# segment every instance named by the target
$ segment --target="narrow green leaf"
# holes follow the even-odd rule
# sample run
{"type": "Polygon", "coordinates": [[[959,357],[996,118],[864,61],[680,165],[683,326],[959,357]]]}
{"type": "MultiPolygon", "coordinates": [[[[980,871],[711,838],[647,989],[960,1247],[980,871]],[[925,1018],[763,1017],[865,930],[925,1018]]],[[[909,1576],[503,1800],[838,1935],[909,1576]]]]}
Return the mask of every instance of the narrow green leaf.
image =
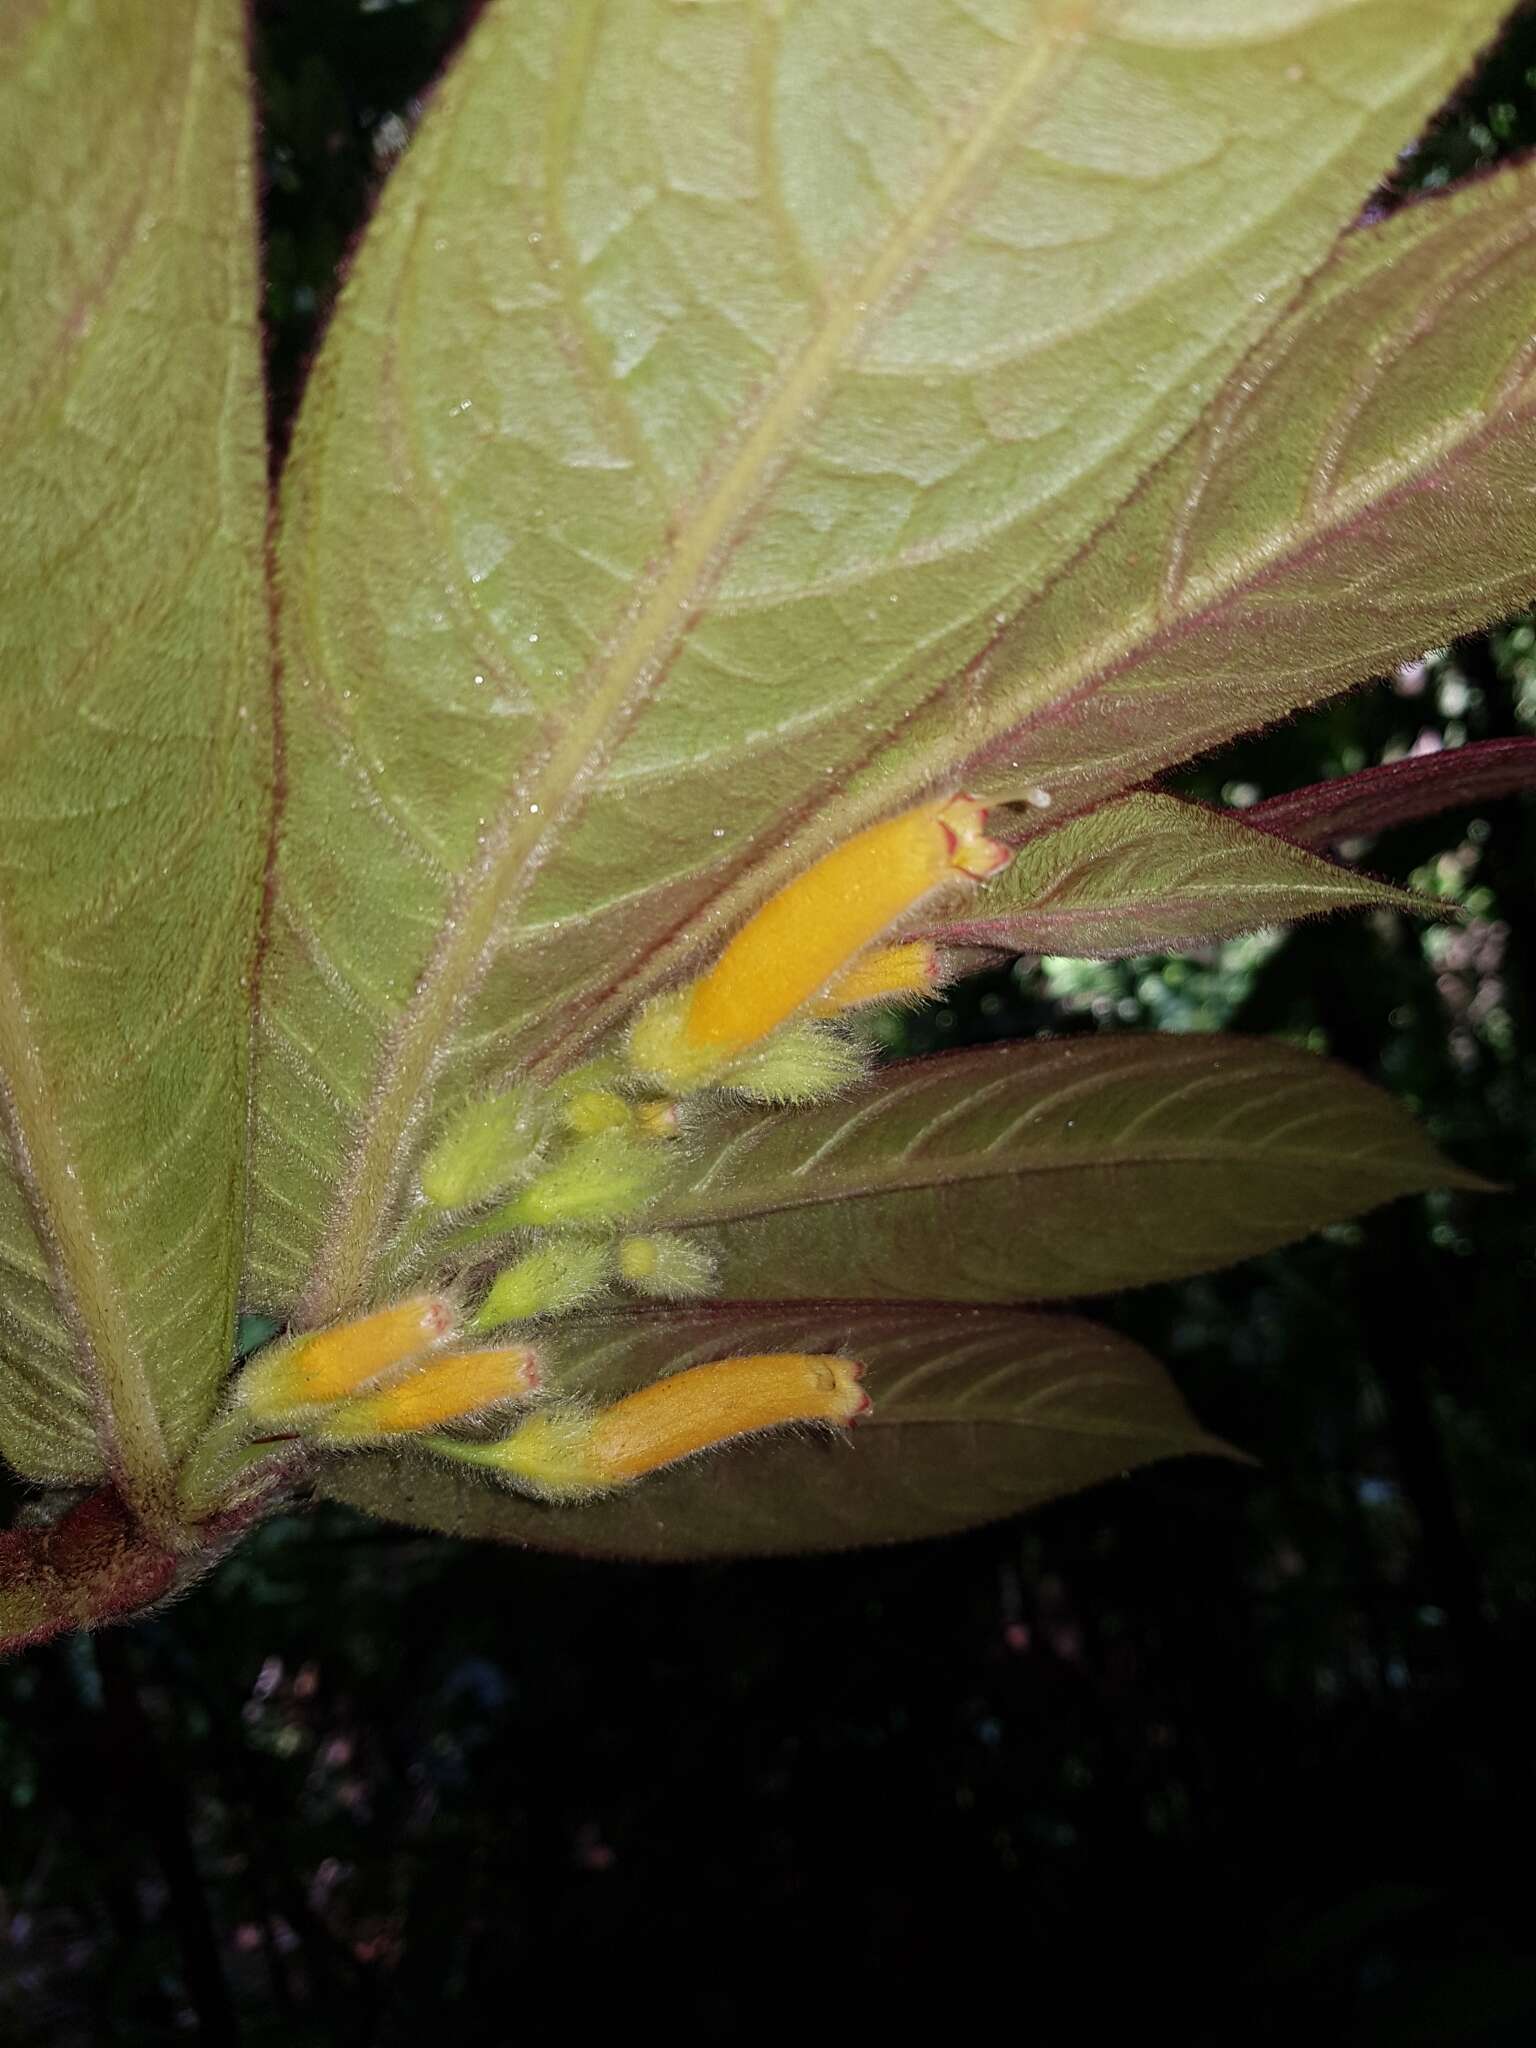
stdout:
{"type": "Polygon", "coordinates": [[[893,1310],[862,1303],[836,1303],[774,1311],[732,1303],[703,1310],[594,1317],[562,1327],[552,1366],[564,1387],[607,1401],[688,1365],[719,1357],[778,1350],[837,1351],[863,1360],[874,1412],[846,1438],[783,1434],[738,1445],[655,1475],[623,1494],[574,1508],[542,1505],[414,1452],[403,1457],[353,1456],[327,1461],[320,1490],[380,1516],[452,1532],[589,1555],[676,1558],[840,1549],[949,1532],[1014,1513],[1165,1457],[1227,1450],[1197,1426],[1161,1366],[1131,1341],[1076,1318],[928,1305],[893,1310]]]}
{"type": "Polygon", "coordinates": [[[889,1069],[848,1101],[785,1114],[735,1113],[705,1135],[692,1173],[647,1220],[647,1229],[681,1229],[712,1256],[726,1297],[781,1301],[829,1294],[890,1300],[1025,1301],[1092,1295],[1217,1267],[1282,1244],[1402,1194],[1438,1185],[1483,1185],[1442,1160],[1396,1100],[1334,1064],[1267,1039],[1136,1036],[1069,1039],[919,1059],[889,1069]]]}
{"type": "Polygon", "coordinates": [[[1493,0],[1260,0],[1231,23],[1218,10],[1072,0],[844,0],[836,6],[491,4],[390,187],[355,265],[308,396],[286,482],[280,550],[291,788],[266,997],[253,1289],[317,1315],[364,1296],[414,1149],[472,1085],[518,1066],[568,1060],[575,1032],[596,1039],[797,861],[953,758],[972,665],[1180,436],[1454,80],[1503,11],[1493,0]],[[942,700],[939,737],[923,760],[890,745],[911,715],[942,700]]]}
{"type": "Polygon", "coordinates": [[[970,898],[960,914],[923,925],[922,934],[944,944],[1099,958],[1196,948],[1247,931],[1338,910],[1392,908],[1424,915],[1441,915],[1441,905],[1334,863],[1247,824],[1241,816],[1141,791],[1024,842],[1010,867],[970,898]]]}
{"type": "Polygon", "coordinates": [[[979,790],[1077,809],[1241,732],[1275,720],[1524,605],[1536,584],[1536,163],[1526,163],[1347,237],[1289,319],[1236,371],[1195,432],[1069,572],[1010,625],[972,681],[990,722],[1013,731],[976,751],[964,771],[979,790]]]}
{"type": "Polygon", "coordinates": [[[0,636],[7,744],[0,754],[0,1100],[0,1452],[28,1476],[82,1480],[110,1468],[143,1513],[163,1504],[167,1468],[198,1433],[227,1366],[240,1245],[249,976],[266,833],[268,688],[262,560],[266,498],[243,8],[237,0],[162,0],[142,9],[95,0],[35,0],[0,23],[0,320],[8,371],[0,411],[0,553],[7,581],[0,636]]]}

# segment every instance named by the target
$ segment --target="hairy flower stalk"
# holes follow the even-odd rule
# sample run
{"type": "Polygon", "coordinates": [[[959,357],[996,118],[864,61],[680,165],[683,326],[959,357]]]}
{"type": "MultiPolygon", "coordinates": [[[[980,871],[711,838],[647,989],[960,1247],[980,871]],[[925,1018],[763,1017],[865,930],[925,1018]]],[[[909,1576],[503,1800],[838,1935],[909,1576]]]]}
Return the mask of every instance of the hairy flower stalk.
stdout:
{"type": "Polygon", "coordinates": [[[731,1358],[681,1371],[596,1412],[565,1404],[534,1415],[498,1444],[473,1444],[438,1438],[431,1447],[448,1458],[488,1470],[552,1502],[578,1500],[621,1488],[657,1470],[739,1438],[798,1423],[846,1428],[870,1409],[858,1364],[834,1355],[768,1354],[731,1358]]]}

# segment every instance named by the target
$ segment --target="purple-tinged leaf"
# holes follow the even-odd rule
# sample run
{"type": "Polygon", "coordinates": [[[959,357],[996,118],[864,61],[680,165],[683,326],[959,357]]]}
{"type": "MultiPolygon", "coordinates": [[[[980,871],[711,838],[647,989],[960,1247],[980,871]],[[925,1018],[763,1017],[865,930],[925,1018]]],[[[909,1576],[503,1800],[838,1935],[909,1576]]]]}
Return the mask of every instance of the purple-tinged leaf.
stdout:
{"type": "Polygon", "coordinates": [[[833,1295],[886,1300],[1029,1301],[1091,1295],[1211,1269],[1298,1238],[1397,1196],[1437,1185],[1483,1185],[1443,1160],[1396,1100],[1335,1064],[1268,1039],[1126,1035],[993,1047],[900,1063],[845,1100],[783,1114],[739,1111],[701,1135],[697,1163],[648,1220],[647,1228],[682,1230],[715,1260],[721,1293],[738,1299],[785,1300],[833,1295]]]}
{"type": "Polygon", "coordinates": [[[940,944],[1095,958],[1192,949],[1254,929],[1338,910],[1388,908],[1435,916],[1441,907],[1250,827],[1247,813],[1220,812],[1163,795],[1141,791],[1025,841],[1010,867],[968,898],[958,914],[922,924],[918,932],[940,944]]]}
{"type": "Polygon", "coordinates": [[[944,1533],[1017,1512],[1162,1458],[1196,1453],[1233,1455],[1196,1425],[1161,1365],[1129,1340],[1077,1318],[931,1304],[895,1308],[839,1301],[773,1309],[737,1303],[583,1318],[560,1326],[551,1341],[551,1370],[563,1390],[608,1400],[705,1359],[770,1351],[837,1351],[863,1361],[874,1412],[846,1436],[784,1433],[732,1446],[653,1476],[627,1491],[583,1506],[546,1506],[415,1451],[331,1458],[321,1470],[320,1490],[379,1516],[450,1532],[581,1554],[664,1559],[838,1549],[944,1533]]]}
{"type": "Polygon", "coordinates": [[[1252,827],[1304,845],[1323,846],[1351,838],[1373,836],[1393,827],[1447,811],[1536,790],[1536,739],[1515,738],[1484,741],[1385,763],[1272,798],[1249,809],[1243,816],[1252,827]]]}
{"type": "MultiPolygon", "coordinates": [[[[999,736],[971,746],[960,777],[979,793],[1077,812],[1235,735],[1264,725],[1526,604],[1536,587],[1536,162],[1527,163],[1348,235],[1292,312],[1229,379],[1197,428],[1068,571],[1006,624],[966,677],[967,714],[999,736]]],[[[955,733],[955,703],[947,696],[897,742],[924,762],[955,733]]]]}

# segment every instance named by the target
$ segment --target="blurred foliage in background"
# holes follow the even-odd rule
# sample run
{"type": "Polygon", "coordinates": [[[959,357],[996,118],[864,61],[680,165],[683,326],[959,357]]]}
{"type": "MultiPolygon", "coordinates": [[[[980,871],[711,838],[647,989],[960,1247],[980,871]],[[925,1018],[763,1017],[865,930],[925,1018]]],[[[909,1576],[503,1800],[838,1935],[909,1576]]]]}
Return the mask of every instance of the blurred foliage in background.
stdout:
{"type": "MultiPolygon", "coordinates": [[[[1173,961],[1021,962],[883,1027],[893,1053],[1048,1031],[1229,1029],[1284,1033],[1387,1081],[1457,1159],[1518,1191],[1502,1200],[1411,1203],[1228,1274],[1124,1298],[1102,1311],[1167,1359],[1208,1427],[1264,1455],[1260,1472],[1206,1462],[1154,1469],[1016,1524],[890,1553],[732,1567],[600,1567],[403,1535],[330,1511],[263,1529],[205,1589],[140,1629],[60,1646],[0,1670],[0,2038],[46,2048],[183,2039],[385,2047],[437,2029],[456,2041],[541,2040],[618,2023],[755,2037],[778,2019],[964,2033],[997,2023],[1047,2042],[1167,2017],[1190,2042],[1528,2043],[1536,2017],[1529,1669],[1536,1667],[1536,1389],[1532,1377],[1536,810],[1510,803],[1398,830],[1363,850],[1370,868],[1460,904],[1467,921],[1424,932],[1393,915],[1312,925],[1173,961]]],[[[287,419],[345,253],[466,13],[462,0],[264,0],[255,16],[265,110],[271,379],[277,421],[287,419]]],[[[1536,729],[1536,629],[1529,620],[1451,650],[1187,772],[1181,791],[1234,805],[1403,753],[1536,729]]],[[[1384,207],[1536,144],[1536,20],[1527,8],[1429,143],[1406,156],[1384,207]]]]}

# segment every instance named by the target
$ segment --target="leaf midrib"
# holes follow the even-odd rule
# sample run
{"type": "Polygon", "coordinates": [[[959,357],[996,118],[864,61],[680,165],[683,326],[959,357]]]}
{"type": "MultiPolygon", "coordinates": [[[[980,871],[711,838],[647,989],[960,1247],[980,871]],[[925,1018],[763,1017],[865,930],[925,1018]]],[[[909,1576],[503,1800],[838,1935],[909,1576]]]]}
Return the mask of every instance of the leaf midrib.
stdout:
{"type": "Polygon", "coordinates": [[[8,1128],[15,1173],[33,1216],[35,1233],[49,1269],[55,1302],[74,1339],[82,1378],[92,1391],[97,1432],[104,1456],[130,1501],[152,1522],[164,1519],[170,1462],[146,1370],[122,1311],[122,1297],[98,1250],[100,1236],[86,1200],[86,1177],[70,1156],[13,957],[4,919],[0,914],[0,1116],[8,1128]]]}
{"type": "Polygon", "coordinates": [[[605,738],[661,681],[687,632],[700,600],[791,451],[796,434],[825,392],[832,366],[904,281],[904,273],[1031,92],[1040,87],[1095,14],[1097,0],[1056,0],[1015,70],[945,162],[920,203],[904,216],[863,273],[824,303],[821,322],[786,372],[615,644],[586,679],[590,689],[541,767],[539,812],[527,814],[514,791],[487,832],[486,852],[460,884],[437,946],[387,1046],[359,1144],[303,1301],[303,1320],[322,1321],[362,1298],[401,1169],[408,1134],[455,1014],[479,979],[496,929],[530,887],[580,803],[605,738]]]}
{"type": "MultiPolygon", "coordinates": [[[[802,1190],[786,1188],[780,1179],[757,1183],[757,1189],[708,1204],[701,1198],[669,1204],[646,1217],[647,1229],[673,1231],[735,1222],[797,1209],[998,1180],[1016,1180],[1038,1174],[1182,1165],[1214,1169],[1253,1159],[1255,1146],[1234,1139],[1228,1144],[1183,1148],[1176,1144],[1101,1154],[1042,1151],[1000,1160],[994,1155],[960,1152],[936,1162],[932,1157],[898,1161],[883,1172],[866,1169],[861,1178],[842,1178],[822,1172],[802,1190]]],[[[1260,1148],[1267,1164],[1338,1173],[1343,1167],[1398,1183],[1404,1191],[1421,1182],[1403,1182],[1391,1165],[1363,1157],[1342,1162],[1335,1151],[1277,1148],[1260,1148]]],[[[1443,1169],[1447,1184],[1463,1184],[1453,1168],[1443,1169]]]]}

